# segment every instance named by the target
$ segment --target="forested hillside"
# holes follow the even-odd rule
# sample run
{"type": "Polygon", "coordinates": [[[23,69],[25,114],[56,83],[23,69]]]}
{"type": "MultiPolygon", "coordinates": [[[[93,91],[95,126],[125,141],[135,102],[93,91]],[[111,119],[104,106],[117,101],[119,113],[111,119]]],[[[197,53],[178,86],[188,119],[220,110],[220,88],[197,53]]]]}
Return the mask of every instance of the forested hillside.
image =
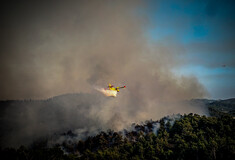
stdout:
{"type": "MultiPolygon", "coordinates": [[[[90,159],[94,160],[95,159],[131,159],[136,160],[140,159],[155,160],[159,159],[163,160],[168,159],[188,159],[192,160],[207,159],[221,159],[232,160],[235,156],[235,121],[230,115],[223,115],[219,117],[212,117],[200,116],[196,114],[187,114],[189,115],[179,116],[178,115],[174,123],[172,118],[166,117],[158,121],[148,121],[140,125],[134,125],[133,131],[128,131],[116,132],[109,130],[106,132],[101,132],[93,137],[89,137],[83,141],[66,141],[53,147],[47,147],[47,140],[44,140],[36,142],[29,147],[21,147],[17,149],[1,149],[1,157],[4,159],[76,159],[80,160],[90,159]]],[[[69,131],[66,136],[73,136],[73,132],[69,131]]]]}
{"type": "Polygon", "coordinates": [[[235,117],[235,98],[231,98],[231,99],[220,100],[216,100],[200,99],[194,99],[188,102],[192,103],[191,104],[204,106],[204,107],[208,108],[209,112],[209,113],[211,116],[215,116],[219,117],[220,116],[229,114],[230,115],[234,117],[235,117]]]}

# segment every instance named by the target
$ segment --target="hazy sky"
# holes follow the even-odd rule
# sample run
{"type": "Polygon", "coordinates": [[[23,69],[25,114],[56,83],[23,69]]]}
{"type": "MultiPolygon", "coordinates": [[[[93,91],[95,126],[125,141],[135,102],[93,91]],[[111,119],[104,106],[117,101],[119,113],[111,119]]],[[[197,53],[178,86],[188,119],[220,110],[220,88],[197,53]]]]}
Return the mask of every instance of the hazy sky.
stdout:
{"type": "Polygon", "coordinates": [[[158,0],[136,1],[50,1],[15,1],[9,0],[1,3],[0,50],[0,99],[13,99],[46,98],[61,94],[75,92],[90,92],[93,85],[104,85],[109,82],[121,85],[128,82],[127,86],[144,87],[145,83],[151,83],[151,85],[166,89],[166,92],[179,93],[178,88],[188,88],[179,91],[183,95],[187,95],[189,89],[196,93],[184,98],[228,98],[235,97],[235,30],[235,2],[231,0],[158,0]],[[143,80],[144,72],[158,75],[156,80],[143,80]],[[142,69],[143,74],[135,75],[142,69]],[[205,91],[201,91],[203,86],[205,91]]]}
{"type": "Polygon", "coordinates": [[[153,0],[149,2],[150,12],[147,12],[153,27],[146,31],[149,39],[157,43],[163,43],[170,48],[169,40],[177,41],[183,49],[185,53],[180,58],[184,59],[184,64],[171,70],[178,75],[195,75],[204,86],[205,86],[209,93],[211,98],[228,98],[235,97],[235,45],[235,1],[231,0],[175,0],[155,1],[153,0]]]}

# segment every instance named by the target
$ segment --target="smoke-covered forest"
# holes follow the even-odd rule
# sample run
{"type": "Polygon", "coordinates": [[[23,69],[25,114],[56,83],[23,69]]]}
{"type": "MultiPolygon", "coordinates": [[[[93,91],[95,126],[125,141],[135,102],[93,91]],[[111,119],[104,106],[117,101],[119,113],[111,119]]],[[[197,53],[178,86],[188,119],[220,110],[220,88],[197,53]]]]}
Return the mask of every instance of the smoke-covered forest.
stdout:
{"type": "Polygon", "coordinates": [[[79,160],[88,159],[94,160],[107,159],[131,159],[136,160],[140,159],[153,160],[162,159],[160,160],[171,159],[189,159],[193,160],[204,159],[223,159],[232,160],[235,155],[235,120],[233,116],[234,109],[233,105],[234,99],[219,101],[198,99],[196,100],[191,100],[190,103],[204,103],[206,108],[208,106],[210,116],[201,116],[197,114],[183,114],[185,115],[176,114],[164,117],[157,121],[150,120],[143,122],[140,124],[132,124],[130,128],[119,131],[114,131],[109,129],[105,131],[100,131],[95,135],[86,137],[82,139],[77,137],[77,133],[71,130],[68,131],[59,135],[61,141],[53,141],[53,136],[39,139],[27,146],[21,146],[17,148],[1,148],[1,157],[4,159],[75,159],[79,160]]]}
{"type": "MultiPolygon", "coordinates": [[[[123,159],[131,159],[136,160],[141,159],[154,160],[163,159],[161,160],[170,159],[189,159],[193,160],[204,159],[223,159],[232,160],[235,155],[235,120],[230,116],[212,117],[200,116],[196,114],[189,114],[183,116],[172,125],[165,117],[158,122],[148,121],[142,125],[135,125],[133,131],[116,132],[109,130],[105,132],[101,132],[95,136],[75,142],[68,141],[50,148],[47,147],[47,140],[43,140],[35,142],[29,147],[22,146],[17,149],[9,148],[1,150],[1,157],[4,159],[76,159],[81,160],[85,159],[98,160],[103,159],[107,160],[116,159],[116,160],[123,159]],[[160,124],[157,134],[155,134],[153,128],[156,123],[160,124]]],[[[73,132],[69,131],[66,136],[73,136],[73,132]]]]}

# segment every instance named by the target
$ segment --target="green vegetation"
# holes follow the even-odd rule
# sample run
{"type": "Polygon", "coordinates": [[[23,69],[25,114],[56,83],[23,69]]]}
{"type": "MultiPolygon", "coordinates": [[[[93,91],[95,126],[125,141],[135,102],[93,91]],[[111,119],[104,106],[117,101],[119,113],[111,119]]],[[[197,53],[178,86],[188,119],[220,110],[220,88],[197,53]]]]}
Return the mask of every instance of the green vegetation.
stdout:
{"type": "Polygon", "coordinates": [[[9,148],[1,150],[1,159],[57,159],[98,160],[113,160],[126,159],[138,160],[142,159],[151,160],[163,160],[167,159],[178,160],[188,159],[193,160],[206,159],[210,160],[221,159],[232,160],[235,156],[235,121],[230,115],[222,115],[218,117],[212,117],[200,116],[196,114],[188,114],[177,120],[171,125],[170,121],[164,118],[157,122],[149,121],[142,125],[136,125],[134,131],[126,131],[119,133],[110,130],[106,132],[101,132],[97,135],[93,137],[89,137],[84,141],[80,140],[79,142],[65,143],[57,145],[52,148],[47,148],[44,142],[35,144],[27,148],[22,146],[18,149],[9,148]],[[159,123],[157,135],[154,132],[154,124],[159,123]]]}
{"type": "Polygon", "coordinates": [[[220,100],[216,100],[200,99],[192,99],[189,103],[194,105],[197,106],[203,106],[209,110],[209,114],[212,116],[221,117],[219,116],[230,115],[233,117],[235,117],[235,98],[231,98],[231,99],[220,100]]]}

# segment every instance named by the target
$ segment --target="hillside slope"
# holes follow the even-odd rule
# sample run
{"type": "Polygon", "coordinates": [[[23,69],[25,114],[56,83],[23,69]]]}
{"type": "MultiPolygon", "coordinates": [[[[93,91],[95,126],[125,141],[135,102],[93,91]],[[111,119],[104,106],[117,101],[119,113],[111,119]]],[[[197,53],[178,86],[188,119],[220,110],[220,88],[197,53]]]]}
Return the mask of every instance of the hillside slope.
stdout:
{"type": "MultiPolygon", "coordinates": [[[[153,160],[159,160],[157,159],[165,160],[174,159],[185,160],[189,159],[194,160],[202,159],[215,160],[230,160],[234,159],[235,153],[235,121],[231,116],[213,117],[200,116],[196,114],[190,114],[178,117],[179,119],[175,121],[175,123],[171,124],[172,118],[166,117],[158,121],[148,121],[141,125],[135,125],[132,131],[115,132],[110,130],[106,132],[101,132],[95,136],[89,137],[85,140],[75,141],[68,140],[51,148],[47,148],[45,141],[34,143],[31,147],[27,148],[23,146],[16,150],[14,149],[5,149],[1,151],[1,157],[5,159],[50,159],[93,160],[114,160],[125,159],[123,160],[131,159],[136,160],[140,159],[153,160]]],[[[65,136],[70,137],[74,136],[72,132],[68,132],[65,136]]]]}

